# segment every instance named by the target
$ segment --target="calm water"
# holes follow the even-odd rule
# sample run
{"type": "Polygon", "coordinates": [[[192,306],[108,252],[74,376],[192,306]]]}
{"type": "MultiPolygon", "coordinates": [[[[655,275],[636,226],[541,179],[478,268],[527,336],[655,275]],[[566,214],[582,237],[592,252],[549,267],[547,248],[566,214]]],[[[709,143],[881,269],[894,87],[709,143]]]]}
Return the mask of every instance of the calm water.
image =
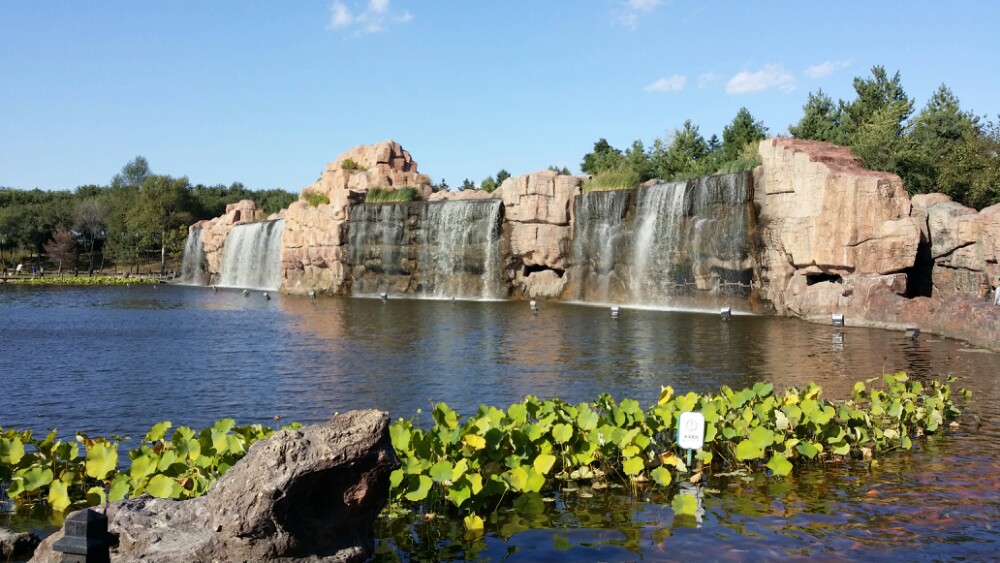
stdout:
{"type": "Polygon", "coordinates": [[[525,303],[346,299],[273,298],[189,287],[75,288],[30,288],[0,285],[0,427],[59,430],[66,438],[76,431],[139,437],[161,419],[200,428],[222,417],[274,425],[274,416],[305,423],[323,421],[335,412],[372,406],[406,418],[440,400],[467,414],[481,403],[506,406],[527,394],[561,397],[571,402],[593,400],[601,391],[651,404],[667,383],[679,391],[716,391],[721,384],[739,388],[761,380],[799,387],[816,380],[830,397],[845,397],[855,381],[900,369],[920,378],[952,373],[976,393],[959,430],[919,443],[916,451],[884,457],[878,470],[842,465],[803,471],[788,479],[712,479],[702,491],[705,515],[697,528],[675,525],[667,499],[615,489],[560,495],[550,502],[499,509],[483,539],[465,543],[452,522],[382,523],[379,559],[606,560],[669,560],[692,554],[711,560],[833,559],[837,560],[996,560],[1000,549],[1000,387],[998,355],[927,334],[913,341],[896,332],[822,326],[787,319],[741,316],[724,323],[716,315],[627,309],[615,322],[604,308],[542,303],[541,311],[533,314],[525,303]]]}

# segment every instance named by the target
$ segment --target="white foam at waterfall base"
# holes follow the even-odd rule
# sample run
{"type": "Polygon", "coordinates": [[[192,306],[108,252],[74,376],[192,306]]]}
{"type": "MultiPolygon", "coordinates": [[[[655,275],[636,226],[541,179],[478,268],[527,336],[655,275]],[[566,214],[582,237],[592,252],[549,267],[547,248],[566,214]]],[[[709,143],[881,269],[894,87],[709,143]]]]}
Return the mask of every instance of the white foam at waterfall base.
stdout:
{"type": "Polygon", "coordinates": [[[207,283],[207,274],[204,268],[204,263],[205,259],[204,250],[201,240],[202,228],[190,229],[182,258],[182,270],[181,283],[185,285],[203,285],[207,283]]]}
{"type": "Polygon", "coordinates": [[[229,232],[222,252],[222,264],[220,269],[218,285],[222,287],[229,287],[268,290],[277,290],[281,281],[281,242],[284,225],[283,219],[272,221],[265,221],[234,226],[229,232]]]}

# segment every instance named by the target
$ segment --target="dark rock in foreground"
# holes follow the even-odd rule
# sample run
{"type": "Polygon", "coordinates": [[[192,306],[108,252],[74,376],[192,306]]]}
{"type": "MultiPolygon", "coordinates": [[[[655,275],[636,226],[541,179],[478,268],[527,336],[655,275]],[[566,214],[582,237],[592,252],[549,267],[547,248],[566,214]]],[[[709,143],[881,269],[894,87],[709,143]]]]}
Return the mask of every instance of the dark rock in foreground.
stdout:
{"type": "MultiPolygon", "coordinates": [[[[112,552],[111,561],[141,561],[171,563],[298,560],[347,562],[365,560],[374,549],[373,522],[388,499],[389,473],[399,465],[388,435],[388,414],[377,411],[353,411],[333,418],[330,422],[277,433],[269,439],[255,443],[244,458],[228,471],[205,497],[182,501],[141,496],[108,505],[109,531],[119,536],[119,546],[112,552]]],[[[62,556],[50,548],[62,535],[61,530],[43,542],[31,562],[58,562],[62,556]]]]}
{"type": "Polygon", "coordinates": [[[0,528],[0,561],[6,561],[22,559],[30,555],[35,548],[39,545],[40,539],[33,534],[25,532],[15,532],[4,528],[0,528]]]}

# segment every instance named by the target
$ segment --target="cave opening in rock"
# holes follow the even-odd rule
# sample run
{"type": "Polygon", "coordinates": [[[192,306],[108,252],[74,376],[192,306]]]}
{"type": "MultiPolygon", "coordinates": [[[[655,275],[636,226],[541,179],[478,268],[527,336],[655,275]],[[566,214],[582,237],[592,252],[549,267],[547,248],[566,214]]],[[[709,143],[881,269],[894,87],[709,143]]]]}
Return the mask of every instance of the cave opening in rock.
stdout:
{"type": "Polygon", "coordinates": [[[840,275],[827,273],[819,273],[817,274],[808,274],[806,277],[807,285],[811,286],[817,283],[824,282],[843,283],[843,279],[840,275]]]}

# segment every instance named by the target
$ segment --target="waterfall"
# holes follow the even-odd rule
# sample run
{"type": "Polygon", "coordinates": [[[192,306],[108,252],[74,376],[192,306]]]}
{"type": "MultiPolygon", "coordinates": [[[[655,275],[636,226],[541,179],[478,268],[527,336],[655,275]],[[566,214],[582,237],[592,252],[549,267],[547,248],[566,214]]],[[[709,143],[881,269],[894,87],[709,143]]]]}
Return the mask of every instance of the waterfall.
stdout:
{"type": "Polygon", "coordinates": [[[411,294],[432,298],[491,299],[504,297],[500,249],[502,214],[502,201],[493,199],[482,201],[376,203],[355,205],[351,208],[348,257],[351,268],[352,293],[356,295],[373,295],[384,292],[395,294],[411,294]]]}
{"type": "Polygon", "coordinates": [[[752,268],[748,221],[752,178],[749,173],[705,177],[614,192],[590,192],[576,199],[572,267],[576,299],[583,301],[614,302],[638,305],[671,306],[707,304],[700,296],[747,295],[752,268]]]}
{"type": "Polygon", "coordinates": [[[350,208],[348,259],[352,267],[352,293],[359,295],[406,291],[411,267],[409,261],[408,243],[409,203],[374,203],[355,205],[350,208]]]}
{"type": "Polygon", "coordinates": [[[419,294],[434,298],[469,298],[494,299],[502,297],[500,242],[502,201],[495,199],[479,201],[463,201],[430,203],[423,206],[417,243],[417,274],[420,280],[419,294]]]}
{"type": "Polygon", "coordinates": [[[223,248],[219,282],[219,286],[272,290],[277,290],[281,282],[281,242],[284,225],[284,219],[236,225],[229,231],[223,248]]]}
{"type": "Polygon", "coordinates": [[[595,191],[580,196],[575,207],[575,231],[572,253],[576,262],[573,270],[580,279],[576,289],[576,300],[594,300],[605,303],[618,299],[612,291],[612,284],[617,289],[624,289],[624,283],[616,275],[615,266],[624,250],[623,246],[627,241],[628,231],[624,221],[630,198],[630,191],[595,191]]]}
{"type": "Polygon", "coordinates": [[[207,277],[204,248],[201,242],[202,228],[191,228],[189,232],[182,259],[182,270],[181,283],[187,285],[205,285],[207,282],[207,277]]]}
{"type": "Polygon", "coordinates": [[[672,182],[637,189],[635,241],[633,247],[633,269],[629,278],[629,285],[634,300],[643,303],[656,302],[661,295],[673,293],[677,283],[683,283],[686,277],[682,265],[682,246],[685,241],[682,222],[684,217],[688,182],[672,182]]]}

